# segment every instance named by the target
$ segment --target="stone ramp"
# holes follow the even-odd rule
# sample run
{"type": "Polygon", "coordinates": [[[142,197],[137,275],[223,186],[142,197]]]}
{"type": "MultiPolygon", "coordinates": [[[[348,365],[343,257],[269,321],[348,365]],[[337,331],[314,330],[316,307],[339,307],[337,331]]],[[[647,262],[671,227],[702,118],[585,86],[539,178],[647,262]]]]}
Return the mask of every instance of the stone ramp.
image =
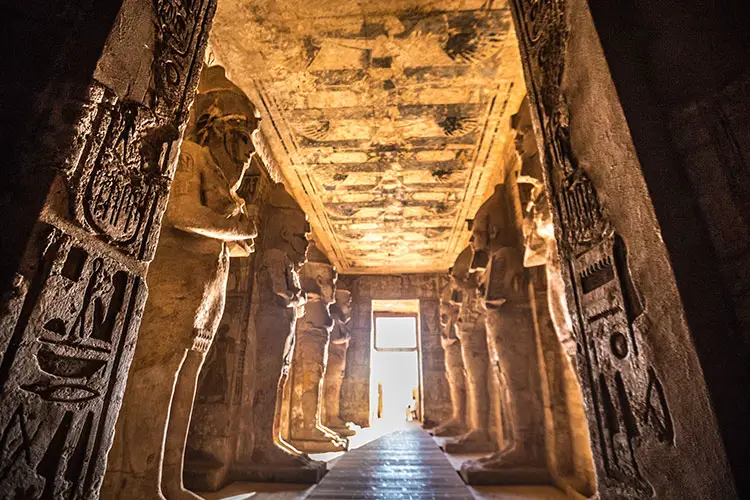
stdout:
{"type": "Polygon", "coordinates": [[[410,429],[395,431],[364,446],[347,453],[339,459],[335,466],[305,498],[325,500],[351,499],[374,500],[438,499],[453,500],[473,500],[474,496],[462,481],[444,454],[429,435],[421,429],[415,427],[410,429]]]}

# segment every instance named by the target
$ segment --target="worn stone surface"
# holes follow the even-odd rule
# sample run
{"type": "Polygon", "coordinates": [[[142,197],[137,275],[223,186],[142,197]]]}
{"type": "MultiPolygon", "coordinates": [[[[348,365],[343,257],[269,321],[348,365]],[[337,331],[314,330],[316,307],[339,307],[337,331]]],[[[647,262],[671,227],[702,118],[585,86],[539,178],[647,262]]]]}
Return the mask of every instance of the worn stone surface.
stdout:
{"type": "Polygon", "coordinates": [[[340,415],[343,419],[364,427],[371,425],[370,388],[371,364],[370,366],[373,300],[384,301],[386,309],[397,311],[401,300],[418,300],[423,383],[420,401],[423,421],[435,423],[448,418],[451,412],[448,384],[445,375],[443,352],[440,342],[439,307],[440,291],[447,281],[444,274],[407,275],[377,275],[339,276],[339,285],[352,293],[351,339],[347,356],[347,366],[342,391],[340,415]]]}
{"type": "Polygon", "coordinates": [[[102,494],[111,498],[196,498],[182,487],[183,458],[198,376],[223,314],[231,245],[251,252],[257,231],[254,220],[257,208],[247,206],[237,193],[249,161],[254,152],[251,136],[258,124],[255,109],[245,95],[227,80],[222,67],[214,66],[203,70],[193,111],[194,119],[188,138],[183,143],[156,255],[150,269],[151,296],[147,303],[130,373],[132,377],[126,389],[102,494]]]}
{"type": "Polygon", "coordinates": [[[517,169],[520,175],[510,172],[508,183],[515,186],[516,212],[523,212],[524,266],[530,269],[529,277],[533,292],[531,296],[541,357],[540,364],[545,411],[546,445],[548,469],[556,485],[566,490],[571,489],[590,497],[597,487],[588,428],[580,386],[575,371],[576,349],[560,266],[560,258],[554,235],[554,227],[544,183],[541,159],[531,121],[530,106],[525,102],[513,119],[513,127],[516,132],[515,142],[519,161],[517,169]]]}
{"type": "Polygon", "coordinates": [[[497,162],[509,129],[509,117],[522,99],[521,71],[506,2],[400,0],[396,2],[359,4],[344,0],[307,2],[232,0],[220,4],[211,44],[216,58],[228,67],[254,101],[268,103],[262,114],[269,117],[263,128],[294,195],[310,218],[317,239],[342,273],[411,273],[445,271],[469,240],[464,222],[489,194],[501,169],[497,162]]]}
{"type": "Polygon", "coordinates": [[[294,354],[292,359],[290,380],[289,441],[296,448],[306,452],[320,452],[343,451],[347,446],[346,440],[324,425],[321,418],[323,405],[323,385],[327,362],[327,353],[330,340],[330,333],[334,323],[329,311],[330,306],[335,300],[337,272],[317,246],[313,245],[308,253],[308,259],[300,273],[301,286],[307,297],[303,316],[298,319],[296,324],[294,354]]]}
{"type": "Polygon", "coordinates": [[[254,289],[258,291],[258,307],[255,317],[255,327],[257,360],[254,374],[253,423],[253,451],[249,459],[235,465],[234,477],[239,480],[298,482],[317,482],[325,471],[325,464],[310,460],[285,439],[289,431],[289,396],[291,388],[289,374],[294,348],[296,322],[305,305],[306,297],[299,280],[299,270],[306,260],[309,226],[306,216],[282,184],[277,183],[271,189],[262,214],[264,224],[261,245],[257,259],[254,289]]]}
{"type": "Polygon", "coordinates": [[[450,390],[451,409],[452,409],[450,418],[431,430],[431,434],[438,436],[453,436],[462,434],[466,431],[467,399],[466,376],[461,351],[458,328],[458,319],[460,311],[460,299],[461,291],[451,282],[441,293],[440,306],[441,344],[444,352],[445,366],[445,374],[450,390]]]}
{"type": "MultiPolygon", "coordinates": [[[[248,258],[231,258],[224,315],[214,341],[209,351],[199,378],[186,449],[184,478],[185,486],[194,491],[215,491],[230,481],[233,464],[239,457],[238,448],[252,447],[252,432],[246,433],[247,426],[252,428],[252,407],[255,361],[254,317],[250,315],[258,296],[253,289],[255,254],[251,254],[248,258]]],[[[272,171],[256,155],[252,159],[237,194],[249,205],[263,207],[272,181],[272,171]]],[[[263,220],[259,221],[259,232],[263,230],[263,220]]],[[[257,135],[253,138],[257,149],[257,135]]]]}
{"type": "Polygon", "coordinates": [[[351,319],[351,292],[337,287],[334,304],[330,305],[330,313],[333,320],[333,325],[328,346],[327,365],[324,380],[322,414],[321,418],[324,425],[344,437],[348,437],[355,433],[346,426],[346,421],[341,418],[341,391],[346,369],[347,354],[351,337],[350,325],[351,319]]]}
{"type": "Polygon", "coordinates": [[[528,276],[523,267],[523,256],[518,228],[512,203],[512,188],[507,183],[496,186],[494,195],[484,203],[474,218],[472,243],[475,255],[475,271],[484,291],[482,300],[486,313],[487,340],[492,368],[500,391],[492,396],[500,398],[496,405],[502,409],[503,446],[499,452],[489,457],[465,464],[462,468],[462,475],[470,482],[476,468],[491,476],[489,471],[497,472],[500,482],[519,483],[514,476],[517,472],[527,481],[530,470],[536,470],[535,482],[548,481],[545,447],[544,420],[540,366],[537,340],[529,295],[528,276]]]}
{"type": "MultiPolygon", "coordinates": [[[[745,4],[732,0],[712,8],[695,1],[676,9],[673,3],[661,0],[655,4],[632,4],[615,17],[604,8],[591,6],[591,13],[637,156],[674,274],[692,337],[740,498],[750,497],[750,457],[744,444],[750,441],[750,404],[747,388],[750,383],[750,334],[748,289],[748,244],[747,203],[750,101],[748,91],[750,59],[748,33],[744,25],[745,4]]],[[[681,390],[689,393],[692,385],[685,382],[681,390]]],[[[579,59],[587,66],[594,61],[579,59]]],[[[631,212],[628,204],[622,211],[631,212]]],[[[609,196],[600,189],[601,197],[609,196]]]]}
{"type": "Polygon", "coordinates": [[[703,498],[736,498],[701,370],[676,286],[675,278],[630,136],[586,2],[576,0],[543,4],[519,0],[512,3],[538,139],[544,146],[543,158],[548,192],[555,193],[551,205],[561,257],[563,277],[578,350],[576,363],[585,403],[597,472],[598,488],[602,497],[677,498],[687,495],[703,498]],[[702,464],[701,475],[686,473],[696,463],[702,464]]]}
{"type": "Polygon", "coordinates": [[[486,332],[485,313],[481,305],[480,287],[476,273],[470,272],[475,256],[472,247],[466,247],[459,255],[451,270],[451,279],[456,289],[460,291],[460,308],[457,321],[462,357],[466,380],[467,431],[454,439],[447,442],[443,448],[449,453],[478,453],[495,451],[497,444],[490,434],[490,396],[488,337],[486,332]]]}
{"type": "MultiPolygon", "coordinates": [[[[182,131],[195,88],[215,2],[188,7],[167,2],[132,1],[104,6],[9,5],[4,17],[19,24],[8,33],[41,36],[45,46],[25,45],[31,52],[23,64],[40,65],[48,54],[50,62],[9,81],[11,98],[22,84],[29,100],[16,103],[32,121],[25,123],[19,114],[8,121],[18,130],[10,136],[15,142],[9,151],[7,184],[13,184],[22,198],[2,195],[4,218],[13,217],[14,210],[27,212],[11,223],[16,230],[3,239],[3,283],[0,319],[0,498],[97,498],[147,294],[145,275],[154,251],[176,161],[182,131]],[[146,47],[136,57],[149,61],[141,71],[132,71],[132,66],[104,64],[106,60],[126,54],[131,47],[146,47]],[[117,80],[148,89],[147,96],[135,96],[123,91],[117,80]],[[12,287],[5,288],[6,270],[14,275],[12,287]],[[146,19],[146,31],[131,19],[146,19]],[[12,253],[5,253],[5,243],[16,247],[12,253]],[[7,202],[18,206],[4,210],[7,202]],[[175,12],[182,17],[174,23],[175,12]]],[[[12,41],[17,50],[21,38],[12,41]]]]}

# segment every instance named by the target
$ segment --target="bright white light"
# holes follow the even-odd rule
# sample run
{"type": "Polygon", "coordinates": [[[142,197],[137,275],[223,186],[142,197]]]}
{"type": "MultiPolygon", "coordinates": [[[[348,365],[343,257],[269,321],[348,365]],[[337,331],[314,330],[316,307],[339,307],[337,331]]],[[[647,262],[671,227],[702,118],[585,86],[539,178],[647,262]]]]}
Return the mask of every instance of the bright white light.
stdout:
{"type": "Polygon", "coordinates": [[[417,346],[416,317],[376,317],[376,345],[376,349],[415,349],[417,346]]]}

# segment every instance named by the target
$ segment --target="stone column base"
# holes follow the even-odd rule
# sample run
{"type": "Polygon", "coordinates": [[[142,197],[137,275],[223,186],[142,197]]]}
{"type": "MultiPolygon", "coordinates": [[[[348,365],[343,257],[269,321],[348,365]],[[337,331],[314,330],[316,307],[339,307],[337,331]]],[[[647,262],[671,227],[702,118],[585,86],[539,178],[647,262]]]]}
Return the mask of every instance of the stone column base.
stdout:
{"type": "Polygon", "coordinates": [[[290,442],[294,447],[301,451],[308,453],[318,453],[346,451],[349,449],[349,441],[345,439],[315,440],[317,439],[292,439],[290,442]]]}
{"type": "Polygon", "coordinates": [[[473,464],[469,467],[465,466],[460,469],[459,474],[465,483],[469,485],[548,485],[553,484],[552,480],[546,468],[525,467],[489,468],[484,467],[478,464],[473,464]]]}
{"type": "Polygon", "coordinates": [[[261,482],[269,482],[303,484],[316,484],[324,477],[327,472],[326,462],[311,461],[311,464],[296,466],[265,464],[246,464],[248,465],[237,464],[235,471],[232,476],[234,481],[261,482]]]}

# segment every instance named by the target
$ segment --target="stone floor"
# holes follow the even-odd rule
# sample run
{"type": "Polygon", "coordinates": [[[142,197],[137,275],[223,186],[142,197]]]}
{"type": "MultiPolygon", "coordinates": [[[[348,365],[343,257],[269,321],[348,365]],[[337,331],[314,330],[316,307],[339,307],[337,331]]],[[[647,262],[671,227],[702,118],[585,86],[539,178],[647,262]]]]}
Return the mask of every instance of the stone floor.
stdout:
{"type": "Polygon", "coordinates": [[[381,437],[377,432],[363,432],[353,445],[357,448],[343,455],[316,456],[320,459],[328,459],[329,472],[318,486],[279,484],[249,483],[235,483],[217,493],[201,493],[208,500],[302,500],[341,500],[345,499],[380,500],[423,499],[469,500],[563,500],[567,497],[557,489],[549,487],[466,487],[455,471],[454,465],[428,434],[416,426],[411,426],[407,429],[394,431],[381,437]]]}
{"type": "Polygon", "coordinates": [[[473,495],[455,472],[453,467],[428,434],[414,426],[410,429],[393,432],[343,456],[317,487],[308,494],[307,498],[323,500],[349,499],[374,500],[430,499],[461,500],[474,500],[473,495]]]}

